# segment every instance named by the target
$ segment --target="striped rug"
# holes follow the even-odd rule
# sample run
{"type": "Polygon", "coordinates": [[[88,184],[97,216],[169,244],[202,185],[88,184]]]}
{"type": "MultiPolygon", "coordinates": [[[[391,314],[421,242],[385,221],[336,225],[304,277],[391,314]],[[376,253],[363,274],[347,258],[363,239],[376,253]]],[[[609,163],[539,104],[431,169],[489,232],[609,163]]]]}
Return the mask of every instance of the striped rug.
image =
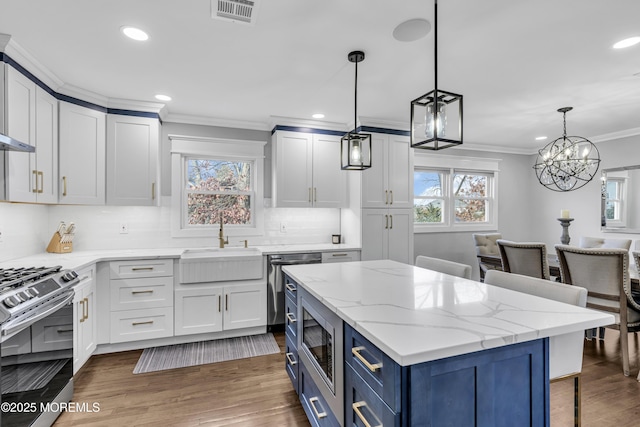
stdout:
{"type": "Polygon", "coordinates": [[[165,346],[144,349],[142,354],[134,369],[133,374],[145,373],[178,368],[258,356],[279,353],[280,349],[272,334],[267,332],[266,334],[223,339],[165,346]]]}

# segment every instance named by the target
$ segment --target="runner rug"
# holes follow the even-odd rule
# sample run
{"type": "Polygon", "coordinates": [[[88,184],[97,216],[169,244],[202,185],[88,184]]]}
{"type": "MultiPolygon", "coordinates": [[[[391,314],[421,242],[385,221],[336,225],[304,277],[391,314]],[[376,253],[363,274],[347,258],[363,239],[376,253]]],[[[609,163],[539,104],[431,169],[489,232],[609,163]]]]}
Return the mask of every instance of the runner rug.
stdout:
{"type": "Polygon", "coordinates": [[[144,373],[219,362],[271,354],[279,353],[280,349],[272,334],[267,334],[248,336],[165,346],[144,349],[142,354],[133,371],[134,374],[144,373]]]}

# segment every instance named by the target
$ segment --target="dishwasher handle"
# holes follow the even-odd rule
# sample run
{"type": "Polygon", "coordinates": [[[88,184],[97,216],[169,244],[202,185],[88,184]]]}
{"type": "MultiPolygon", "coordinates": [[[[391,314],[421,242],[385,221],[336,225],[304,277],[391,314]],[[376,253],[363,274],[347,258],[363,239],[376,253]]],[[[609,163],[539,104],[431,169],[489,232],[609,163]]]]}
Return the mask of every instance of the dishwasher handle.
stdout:
{"type": "Polygon", "coordinates": [[[321,263],[321,260],[273,260],[269,263],[274,266],[292,265],[313,264],[317,263],[321,263]]]}

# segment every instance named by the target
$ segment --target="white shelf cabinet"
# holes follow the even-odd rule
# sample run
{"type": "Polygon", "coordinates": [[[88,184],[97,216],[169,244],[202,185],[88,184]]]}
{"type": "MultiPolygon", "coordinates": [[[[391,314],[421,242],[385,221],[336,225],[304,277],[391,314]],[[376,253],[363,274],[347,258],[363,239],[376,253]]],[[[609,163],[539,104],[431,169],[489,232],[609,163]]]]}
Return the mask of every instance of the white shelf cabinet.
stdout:
{"type": "Polygon", "coordinates": [[[77,271],[81,281],[75,287],[75,293],[73,305],[74,329],[74,355],[73,368],[74,374],[84,365],[96,349],[97,341],[97,321],[96,302],[95,298],[96,292],[96,282],[95,280],[96,268],[95,264],[77,271]]]}
{"type": "Polygon", "coordinates": [[[105,145],[106,141],[106,113],[100,111],[61,101],[59,105],[59,203],[68,204],[105,205],[106,157],[105,145]]]}
{"type": "Polygon", "coordinates": [[[107,119],[107,205],[124,205],[155,206],[158,202],[158,152],[160,125],[157,119],[142,117],[108,114],[107,119]]]}
{"type": "Polygon", "coordinates": [[[7,152],[7,163],[9,172],[6,176],[6,198],[11,201],[20,202],[56,203],[58,198],[57,182],[58,176],[58,101],[51,95],[17,70],[5,63],[6,93],[6,133],[22,142],[27,143],[36,147],[35,153],[7,152]]]}
{"type": "Polygon", "coordinates": [[[175,292],[175,336],[217,332],[248,328],[265,326],[267,321],[266,306],[266,285],[264,281],[246,281],[215,285],[205,284],[181,285],[175,292]]]}
{"type": "Polygon", "coordinates": [[[288,131],[277,131],[274,136],[273,145],[273,198],[275,207],[304,207],[339,208],[348,206],[347,191],[347,172],[342,170],[340,166],[340,137],[331,135],[304,133],[288,131]]]}
{"type": "Polygon", "coordinates": [[[409,137],[404,136],[381,134],[372,134],[372,168],[362,171],[362,208],[413,208],[413,157],[409,137]]]}
{"type": "Polygon", "coordinates": [[[386,209],[362,209],[362,247],[361,254],[362,260],[372,260],[389,259],[413,265],[413,248],[414,244],[413,233],[413,211],[409,209],[386,209]]]}

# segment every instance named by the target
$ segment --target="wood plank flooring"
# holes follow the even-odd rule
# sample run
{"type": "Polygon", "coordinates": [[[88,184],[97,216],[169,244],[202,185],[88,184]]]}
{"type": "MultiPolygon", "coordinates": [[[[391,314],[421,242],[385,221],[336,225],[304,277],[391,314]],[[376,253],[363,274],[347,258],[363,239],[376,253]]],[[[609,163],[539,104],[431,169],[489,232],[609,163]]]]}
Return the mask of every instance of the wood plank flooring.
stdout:
{"type": "MultiPolygon", "coordinates": [[[[74,402],[100,405],[100,412],[64,412],[55,423],[54,427],[83,426],[236,426],[310,426],[284,369],[284,333],[274,333],[283,353],[246,359],[152,373],[132,375],[133,369],[142,351],[134,351],[95,356],[83,368],[76,380],[74,402]]],[[[630,335],[630,354],[632,377],[624,377],[622,373],[617,331],[607,329],[605,341],[585,341],[585,352],[582,379],[582,427],[634,427],[640,425],[640,384],[636,380],[640,340],[637,334],[630,335]]],[[[551,384],[551,426],[556,427],[573,426],[573,385],[572,380],[551,384]]]]}

